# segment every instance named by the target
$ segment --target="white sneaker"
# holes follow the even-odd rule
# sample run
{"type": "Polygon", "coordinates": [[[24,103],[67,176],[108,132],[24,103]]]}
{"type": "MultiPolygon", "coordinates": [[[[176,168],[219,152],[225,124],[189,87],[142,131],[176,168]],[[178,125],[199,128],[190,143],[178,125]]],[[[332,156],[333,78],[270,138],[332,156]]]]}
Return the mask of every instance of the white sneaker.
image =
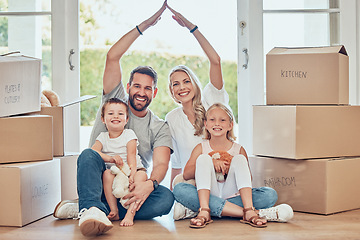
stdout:
{"type": "Polygon", "coordinates": [[[79,215],[80,221],[79,219],[79,224],[81,232],[84,236],[90,236],[103,234],[105,232],[109,230],[113,227],[113,225],[109,219],[107,218],[106,214],[96,207],[92,207],[89,209],[85,209],[85,208],[80,211],[79,215]]]}
{"type": "Polygon", "coordinates": [[[174,205],[173,219],[175,220],[179,220],[189,218],[195,217],[197,214],[197,212],[195,212],[184,206],[180,203],[179,202],[175,202],[174,205]]]}
{"type": "Polygon", "coordinates": [[[53,215],[55,218],[64,219],[70,219],[77,218],[78,216],[79,208],[78,204],[78,200],[77,199],[75,200],[66,200],[59,202],[55,208],[53,215]]]}
{"type": "Polygon", "coordinates": [[[287,204],[280,204],[280,205],[273,207],[265,209],[260,209],[259,212],[259,216],[264,218],[268,221],[281,222],[286,222],[293,218],[293,211],[292,207],[287,204]]]}

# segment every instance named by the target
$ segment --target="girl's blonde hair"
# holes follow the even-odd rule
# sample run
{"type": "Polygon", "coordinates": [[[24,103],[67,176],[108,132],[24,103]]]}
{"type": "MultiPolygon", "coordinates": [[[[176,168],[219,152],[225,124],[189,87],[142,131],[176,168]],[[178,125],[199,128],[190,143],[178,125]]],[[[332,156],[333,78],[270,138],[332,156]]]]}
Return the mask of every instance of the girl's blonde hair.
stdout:
{"type": "Polygon", "coordinates": [[[202,104],[201,87],[202,89],[201,84],[194,72],[189,68],[183,65],[180,65],[175,67],[170,71],[168,79],[169,79],[169,89],[172,97],[174,101],[180,104],[181,104],[181,102],[175,98],[174,94],[173,94],[171,81],[170,79],[172,75],[176,72],[182,72],[186,73],[189,77],[195,91],[193,100],[192,101],[193,108],[195,115],[195,121],[194,125],[195,131],[194,135],[197,136],[201,136],[203,133],[204,124],[205,116],[205,109],[202,104]]]}
{"type": "MultiPolygon", "coordinates": [[[[208,115],[210,111],[216,108],[219,108],[223,110],[229,116],[230,122],[234,124],[234,117],[231,110],[223,104],[219,103],[216,103],[209,107],[209,108],[206,112],[205,117],[205,121],[207,121],[208,115]]],[[[231,128],[227,133],[226,138],[231,141],[235,141],[236,139],[235,134],[234,136],[233,128],[231,128]]],[[[209,132],[205,127],[204,129],[204,139],[208,139],[209,140],[211,139],[211,135],[209,132]]]]}

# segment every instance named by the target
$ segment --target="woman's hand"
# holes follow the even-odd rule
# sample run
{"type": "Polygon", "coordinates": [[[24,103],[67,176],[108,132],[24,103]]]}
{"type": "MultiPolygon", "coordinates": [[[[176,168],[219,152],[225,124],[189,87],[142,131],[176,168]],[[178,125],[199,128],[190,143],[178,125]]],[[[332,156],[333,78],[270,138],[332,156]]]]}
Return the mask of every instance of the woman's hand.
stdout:
{"type": "Polygon", "coordinates": [[[178,22],[180,26],[188,28],[190,30],[194,28],[196,26],[193,24],[182,15],[178,12],[173,9],[168,5],[167,6],[168,8],[174,15],[171,17],[178,22]]]}
{"type": "Polygon", "coordinates": [[[151,26],[154,26],[161,18],[162,13],[163,13],[167,6],[167,0],[165,0],[162,6],[156,13],[146,20],[144,21],[138,26],[141,31],[142,32],[143,32],[148,28],[151,26]]]}
{"type": "Polygon", "coordinates": [[[171,17],[178,22],[178,24],[189,29],[194,36],[197,40],[208,58],[210,62],[209,77],[211,82],[213,86],[219,90],[221,90],[222,89],[224,84],[223,81],[221,66],[221,60],[219,56],[215,50],[211,45],[207,39],[201,34],[200,30],[196,30],[196,25],[195,25],[188,20],[178,12],[173,9],[168,5],[167,6],[167,7],[174,15],[171,17]]]}

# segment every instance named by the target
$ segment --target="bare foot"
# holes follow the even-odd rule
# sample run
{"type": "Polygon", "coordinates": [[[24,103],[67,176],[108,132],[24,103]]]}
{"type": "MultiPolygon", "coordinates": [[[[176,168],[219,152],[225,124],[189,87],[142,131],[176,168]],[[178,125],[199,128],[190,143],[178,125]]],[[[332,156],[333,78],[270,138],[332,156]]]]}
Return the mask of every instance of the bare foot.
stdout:
{"type": "Polygon", "coordinates": [[[119,218],[118,211],[111,211],[108,216],[107,216],[109,220],[116,221],[114,220],[119,220],[119,218]]]}
{"type": "Polygon", "coordinates": [[[128,216],[128,214],[126,214],[126,215],[122,221],[120,222],[120,226],[126,227],[131,226],[135,225],[134,224],[133,220],[133,216],[128,216]]]}
{"type": "Polygon", "coordinates": [[[132,213],[132,207],[135,205],[131,205],[133,206],[130,206],[124,218],[120,223],[120,226],[126,227],[131,226],[135,225],[134,224],[133,220],[135,215],[135,213],[132,213]]]}

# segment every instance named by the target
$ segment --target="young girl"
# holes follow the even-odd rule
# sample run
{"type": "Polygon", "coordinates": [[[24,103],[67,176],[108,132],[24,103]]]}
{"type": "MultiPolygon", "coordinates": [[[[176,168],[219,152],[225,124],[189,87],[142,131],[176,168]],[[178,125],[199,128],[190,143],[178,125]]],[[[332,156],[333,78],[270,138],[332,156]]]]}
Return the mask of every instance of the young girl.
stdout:
{"type": "Polygon", "coordinates": [[[216,103],[209,108],[205,115],[204,127],[205,127],[204,135],[205,141],[197,145],[192,152],[189,160],[184,169],[184,179],[190,179],[195,177],[198,193],[200,207],[198,216],[190,220],[190,227],[195,228],[203,227],[212,222],[210,214],[209,202],[210,194],[225,199],[240,195],[243,203],[243,208],[236,205],[232,206],[232,211],[227,212],[223,212],[223,216],[227,216],[243,218],[242,223],[249,224],[254,227],[266,227],[266,220],[259,217],[253,206],[251,176],[245,149],[234,141],[235,139],[233,131],[233,126],[234,122],[232,113],[224,104],[216,103]],[[224,161],[214,159],[208,154],[213,151],[226,152],[233,156],[231,163],[224,161]],[[216,178],[216,172],[220,172],[227,175],[226,180],[222,183],[218,182],[216,178]]]}
{"type": "MultiPolygon", "coordinates": [[[[130,185],[137,182],[145,182],[147,179],[147,175],[142,164],[139,156],[137,153],[137,138],[134,132],[130,129],[124,129],[125,126],[128,120],[128,105],[120,99],[115,98],[111,98],[104,103],[101,112],[101,119],[108,131],[100,133],[92,147],[93,150],[99,153],[102,158],[107,165],[107,168],[114,164],[122,166],[123,162],[127,162],[131,170],[129,181],[130,185]]],[[[112,186],[115,175],[112,174],[108,168],[103,174],[103,185],[105,196],[110,208],[110,212],[108,216],[109,220],[118,220],[119,218],[118,201],[112,193],[112,186]]],[[[124,218],[120,223],[120,226],[132,226],[135,213],[133,209],[135,203],[131,203],[124,218]]]]}

